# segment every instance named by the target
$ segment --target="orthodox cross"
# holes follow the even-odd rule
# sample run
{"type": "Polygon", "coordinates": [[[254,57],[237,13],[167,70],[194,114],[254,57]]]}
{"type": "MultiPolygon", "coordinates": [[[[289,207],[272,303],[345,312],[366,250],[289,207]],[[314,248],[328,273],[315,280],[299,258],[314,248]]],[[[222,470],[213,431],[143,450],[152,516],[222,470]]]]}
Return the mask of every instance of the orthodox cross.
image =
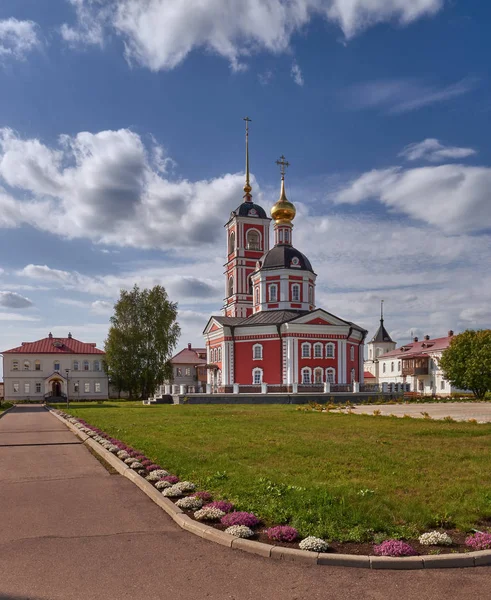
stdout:
{"type": "Polygon", "coordinates": [[[280,171],[282,180],[284,180],[285,172],[286,168],[290,166],[290,163],[286,161],[286,160],[283,154],[277,162],[276,160],[276,164],[280,166],[280,171]]]}
{"type": "Polygon", "coordinates": [[[250,196],[251,188],[250,184],[249,163],[249,153],[248,142],[249,122],[251,122],[250,118],[246,116],[246,117],[242,119],[246,122],[246,182],[244,188],[246,195],[246,200],[250,202],[251,194],[250,196]]]}

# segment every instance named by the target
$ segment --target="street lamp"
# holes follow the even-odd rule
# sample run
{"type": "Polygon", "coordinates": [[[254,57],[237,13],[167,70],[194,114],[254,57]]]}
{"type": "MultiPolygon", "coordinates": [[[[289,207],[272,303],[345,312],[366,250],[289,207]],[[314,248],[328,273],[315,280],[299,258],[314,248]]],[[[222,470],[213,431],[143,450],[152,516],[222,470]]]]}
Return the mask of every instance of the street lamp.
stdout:
{"type": "Polygon", "coordinates": [[[70,370],[69,368],[65,369],[65,370],[67,377],[67,390],[66,397],[67,407],[67,411],[69,408],[69,376],[70,370]]]}

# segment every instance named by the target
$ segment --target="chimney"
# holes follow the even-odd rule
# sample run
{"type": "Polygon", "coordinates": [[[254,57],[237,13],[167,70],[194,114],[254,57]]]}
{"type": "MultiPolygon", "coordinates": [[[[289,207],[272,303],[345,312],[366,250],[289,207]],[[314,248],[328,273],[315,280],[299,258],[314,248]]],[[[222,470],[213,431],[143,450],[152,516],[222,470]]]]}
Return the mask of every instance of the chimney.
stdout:
{"type": "Polygon", "coordinates": [[[53,336],[51,332],[49,332],[48,338],[51,339],[53,338],[53,336]]]}
{"type": "Polygon", "coordinates": [[[68,334],[68,339],[72,339],[72,335],[70,331],[68,334]]]}
{"type": "Polygon", "coordinates": [[[191,350],[192,346],[191,343],[188,343],[188,350],[191,350]]]}
{"type": "Polygon", "coordinates": [[[414,337],[413,341],[416,342],[418,342],[418,337],[414,337]]]}
{"type": "Polygon", "coordinates": [[[454,335],[454,331],[453,330],[449,330],[448,333],[448,337],[452,337],[454,335]]]}
{"type": "Polygon", "coordinates": [[[429,335],[425,335],[424,338],[426,340],[430,340],[430,336],[429,335]]]}

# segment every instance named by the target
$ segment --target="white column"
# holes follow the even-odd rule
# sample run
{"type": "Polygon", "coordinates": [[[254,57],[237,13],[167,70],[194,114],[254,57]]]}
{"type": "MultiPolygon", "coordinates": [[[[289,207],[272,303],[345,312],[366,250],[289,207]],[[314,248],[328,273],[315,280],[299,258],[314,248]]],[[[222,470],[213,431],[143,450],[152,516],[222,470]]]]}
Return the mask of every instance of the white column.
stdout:
{"type": "Polygon", "coordinates": [[[298,370],[298,357],[299,341],[297,338],[293,338],[293,383],[297,383],[298,384],[299,377],[298,370]]]}
{"type": "Polygon", "coordinates": [[[338,381],[343,384],[347,382],[346,366],[347,364],[346,360],[347,344],[346,340],[339,340],[338,346],[339,350],[338,364],[339,370],[339,377],[338,381]]]}
{"type": "Polygon", "coordinates": [[[222,360],[222,385],[229,385],[229,365],[228,346],[228,342],[222,342],[221,346],[222,360]]]}
{"type": "Polygon", "coordinates": [[[362,384],[364,383],[364,344],[360,344],[359,347],[359,383],[362,384]]]}
{"type": "Polygon", "coordinates": [[[239,394],[239,384],[235,383],[233,385],[233,393],[235,394],[239,394]]]}
{"type": "Polygon", "coordinates": [[[327,381],[325,382],[324,383],[324,393],[329,394],[330,392],[330,383],[331,382],[327,381]]]}
{"type": "Polygon", "coordinates": [[[266,383],[261,383],[261,393],[263,394],[267,394],[268,392],[268,387],[266,383]]]}

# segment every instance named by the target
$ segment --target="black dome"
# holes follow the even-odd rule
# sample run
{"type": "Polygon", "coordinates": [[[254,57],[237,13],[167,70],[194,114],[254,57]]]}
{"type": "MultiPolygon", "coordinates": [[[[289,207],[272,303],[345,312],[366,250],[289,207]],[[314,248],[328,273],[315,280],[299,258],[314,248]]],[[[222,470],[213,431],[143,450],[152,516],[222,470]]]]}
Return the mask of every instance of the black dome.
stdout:
{"type": "Polygon", "coordinates": [[[279,245],[274,247],[261,257],[261,270],[278,269],[285,268],[292,269],[305,270],[313,272],[313,269],[310,262],[306,256],[292,246],[284,245],[279,245]]]}
{"type": "Polygon", "coordinates": [[[268,218],[266,213],[264,209],[260,206],[254,203],[250,202],[244,202],[234,211],[233,211],[231,216],[235,216],[257,218],[264,219],[268,218]]]}

